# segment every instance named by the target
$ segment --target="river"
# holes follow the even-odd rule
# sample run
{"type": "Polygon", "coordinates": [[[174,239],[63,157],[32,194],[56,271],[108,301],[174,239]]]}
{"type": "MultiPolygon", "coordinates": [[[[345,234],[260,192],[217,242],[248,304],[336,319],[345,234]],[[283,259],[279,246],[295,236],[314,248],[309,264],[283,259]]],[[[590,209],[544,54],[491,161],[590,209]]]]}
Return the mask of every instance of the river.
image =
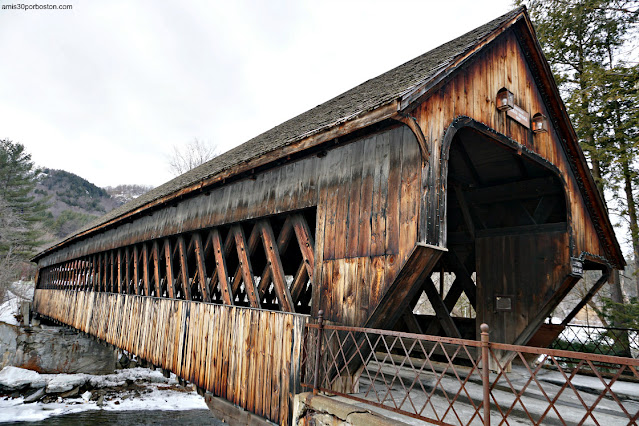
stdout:
{"type": "Polygon", "coordinates": [[[116,424],[120,426],[135,425],[153,425],[170,424],[182,426],[209,425],[221,426],[227,424],[215,418],[208,409],[197,409],[195,410],[171,411],[153,411],[149,410],[141,411],[118,411],[92,410],[69,414],[51,417],[41,421],[30,422],[2,423],[6,424],[33,425],[56,425],[60,426],[89,425],[105,425],[116,424]]]}

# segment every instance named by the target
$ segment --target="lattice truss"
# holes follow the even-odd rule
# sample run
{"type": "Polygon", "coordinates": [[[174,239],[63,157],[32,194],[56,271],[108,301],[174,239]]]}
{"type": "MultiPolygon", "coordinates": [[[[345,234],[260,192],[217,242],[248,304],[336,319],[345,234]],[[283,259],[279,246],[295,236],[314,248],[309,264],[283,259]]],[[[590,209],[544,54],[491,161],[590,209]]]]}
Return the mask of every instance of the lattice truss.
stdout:
{"type": "Polygon", "coordinates": [[[38,288],[67,289],[82,291],[98,291],[192,300],[289,312],[310,313],[314,260],[314,239],[315,209],[243,222],[162,238],[89,255],[44,268],[40,272],[38,288]]]}

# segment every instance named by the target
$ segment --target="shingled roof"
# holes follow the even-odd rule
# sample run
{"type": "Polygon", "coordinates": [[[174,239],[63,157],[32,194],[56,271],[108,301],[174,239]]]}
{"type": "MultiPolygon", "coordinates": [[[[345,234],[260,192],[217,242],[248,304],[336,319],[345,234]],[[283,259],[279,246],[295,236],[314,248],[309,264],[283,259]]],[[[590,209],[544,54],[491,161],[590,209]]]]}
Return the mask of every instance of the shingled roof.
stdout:
{"type": "Polygon", "coordinates": [[[363,83],[265,132],[205,163],[175,178],[110,212],[51,246],[57,246],[71,240],[76,236],[115,219],[154,201],[194,184],[214,176],[232,167],[277,150],[314,134],[318,133],[363,114],[389,104],[435,77],[440,70],[444,69],[506,23],[526,9],[520,7],[505,14],[496,19],[395,68],[363,83]]]}

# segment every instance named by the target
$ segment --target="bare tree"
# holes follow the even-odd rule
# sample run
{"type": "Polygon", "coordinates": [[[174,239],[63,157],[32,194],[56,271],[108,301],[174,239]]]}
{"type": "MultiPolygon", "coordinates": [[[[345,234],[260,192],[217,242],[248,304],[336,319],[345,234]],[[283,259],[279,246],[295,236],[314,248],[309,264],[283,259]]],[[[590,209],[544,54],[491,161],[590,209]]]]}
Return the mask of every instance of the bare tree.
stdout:
{"type": "Polygon", "coordinates": [[[169,169],[176,177],[214,158],[219,155],[216,145],[209,145],[196,138],[192,141],[183,145],[174,145],[172,154],[169,160],[169,169]]]}

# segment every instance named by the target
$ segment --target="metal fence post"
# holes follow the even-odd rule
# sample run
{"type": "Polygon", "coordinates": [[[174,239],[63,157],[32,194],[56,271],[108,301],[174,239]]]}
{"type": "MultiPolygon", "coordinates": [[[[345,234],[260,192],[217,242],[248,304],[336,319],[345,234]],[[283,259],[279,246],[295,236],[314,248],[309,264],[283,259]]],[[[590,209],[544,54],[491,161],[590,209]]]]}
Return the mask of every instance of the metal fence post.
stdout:
{"type": "Polygon", "coordinates": [[[321,352],[321,347],[323,331],[323,310],[319,310],[318,315],[318,332],[316,344],[315,357],[314,373],[313,390],[313,394],[317,395],[318,391],[319,379],[319,368],[321,352]]]}
{"type": "Polygon", "coordinates": [[[490,385],[489,370],[490,366],[489,355],[489,326],[484,323],[480,325],[481,334],[482,368],[483,401],[483,415],[484,425],[490,426],[490,385]]]}

